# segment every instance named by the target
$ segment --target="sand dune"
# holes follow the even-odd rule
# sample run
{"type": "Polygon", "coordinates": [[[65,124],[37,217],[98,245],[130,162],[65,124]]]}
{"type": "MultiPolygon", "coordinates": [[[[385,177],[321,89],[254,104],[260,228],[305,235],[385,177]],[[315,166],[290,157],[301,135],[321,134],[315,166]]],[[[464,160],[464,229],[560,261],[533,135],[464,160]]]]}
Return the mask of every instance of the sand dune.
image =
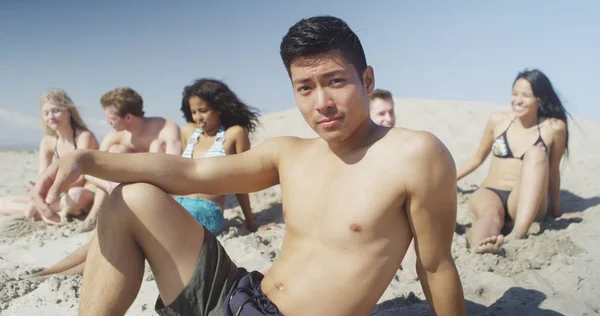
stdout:
{"type": "MultiPolygon", "coordinates": [[[[453,253],[462,281],[469,315],[597,315],[600,311],[600,249],[597,245],[600,235],[600,167],[600,124],[579,117],[570,122],[570,156],[562,165],[562,210],[569,212],[583,212],[580,216],[548,220],[533,225],[529,239],[508,243],[499,255],[475,255],[467,251],[464,232],[471,220],[466,211],[466,204],[473,190],[483,179],[487,171],[489,161],[472,174],[458,183],[460,187],[457,226],[453,242],[453,253]]],[[[76,222],[58,227],[51,227],[18,219],[0,217],[0,315],[76,315],[80,292],[80,277],[54,277],[42,282],[20,280],[19,275],[50,265],[89,239],[92,233],[80,234],[75,232],[76,222]]],[[[507,106],[479,102],[437,101],[413,99],[396,99],[396,109],[399,126],[432,132],[444,142],[458,164],[476,148],[488,115],[507,106]]],[[[229,199],[226,214],[228,229],[218,237],[236,263],[249,269],[258,269],[277,258],[284,230],[270,230],[249,234],[242,224],[240,208],[229,199]]],[[[402,281],[397,276],[390,284],[371,315],[430,315],[431,311],[425,300],[419,283],[402,281]]],[[[0,196],[25,193],[26,180],[34,177],[37,167],[37,153],[33,151],[0,151],[1,171],[0,196]]],[[[290,135],[305,137],[315,136],[295,108],[262,116],[260,129],[253,137],[253,143],[257,144],[271,137],[290,135]]],[[[258,224],[276,221],[283,227],[279,186],[250,195],[258,224]]],[[[149,272],[142,285],[140,293],[127,315],[152,315],[157,292],[156,286],[149,272]]]]}

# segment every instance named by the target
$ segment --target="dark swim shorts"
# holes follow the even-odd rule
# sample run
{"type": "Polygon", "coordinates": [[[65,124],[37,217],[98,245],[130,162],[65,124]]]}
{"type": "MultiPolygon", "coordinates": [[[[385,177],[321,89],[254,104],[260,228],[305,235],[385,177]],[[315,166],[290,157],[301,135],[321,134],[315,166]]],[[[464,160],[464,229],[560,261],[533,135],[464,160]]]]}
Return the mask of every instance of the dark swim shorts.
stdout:
{"type": "Polygon", "coordinates": [[[199,256],[197,265],[191,280],[175,300],[169,306],[165,306],[159,295],[154,308],[159,315],[168,316],[182,315],[205,316],[235,316],[282,315],[274,304],[262,293],[260,285],[264,276],[258,271],[249,272],[243,268],[238,268],[231,260],[222,246],[211,232],[205,229],[204,243],[199,256]]]}

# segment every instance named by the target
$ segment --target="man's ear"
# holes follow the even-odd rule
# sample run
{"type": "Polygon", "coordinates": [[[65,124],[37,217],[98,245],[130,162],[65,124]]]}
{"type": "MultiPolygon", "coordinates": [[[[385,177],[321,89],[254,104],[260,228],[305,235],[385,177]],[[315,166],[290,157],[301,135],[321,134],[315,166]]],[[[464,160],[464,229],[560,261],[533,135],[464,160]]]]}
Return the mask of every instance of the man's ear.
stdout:
{"type": "Polygon", "coordinates": [[[365,86],[367,94],[369,94],[374,90],[375,84],[374,71],[372,67],[371,66],[367,66],[363,72],[363,82],[365,86]]]}

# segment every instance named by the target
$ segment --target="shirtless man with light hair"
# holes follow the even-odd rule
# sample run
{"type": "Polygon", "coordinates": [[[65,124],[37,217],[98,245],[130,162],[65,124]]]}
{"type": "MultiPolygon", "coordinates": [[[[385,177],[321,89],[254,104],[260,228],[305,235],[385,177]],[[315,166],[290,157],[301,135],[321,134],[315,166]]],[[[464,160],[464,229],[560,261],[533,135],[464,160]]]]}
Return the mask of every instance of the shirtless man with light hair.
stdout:
{"type": "MultiPolygon", "coordinates": [[[[146,117],[143,107],[143,99],[136,91],[129,87],[120,87],[107,92],[101,97],[100,101],[105,113],[107,122],[114,128],[109,134],[105,136],[100,146],[100,150],[116,153],[126,153],[147,152],[154,153],[158,152],[176,155],[181,155],[182,151],[179,128],[175,122],[159,117],[146,117]]],[[[80,231],[89,231],[94,229],[101,203],[106,197],[106,192],[110,192],[118,183],[105,181],[86,175],[86,179],[104,190],[95,196],[94,205],[86,219],[80,226],[80,231]]]]}
{"type": "Polygon", "coordinates": [[[42,174],[32,192],[32,197],[44,216],[55,220],[56,215],[49,205],[68,183],[82,173],[123,183],[112,192],[100,214],[97,232],[91,245],[83,280],[80,315],[124,315],[137,296],[144,275],[144,261],[149,260],[159,291],[156,309],[159,315],[369,315],[394,276],[413,237],[418,258],[418,271],[425,295],[435,314],[443,315],[465,315],[462,287],[451,253],[456,213],[456,174],[454,161],[444,145],[430,133],[378,126],[369,117],[369,95],[375,84],[374,71],[367,63],[358,37],[342,20],[332,17],[314,17],[301,20],[290,28],[281,43],[280,54],[290,77],[297,105],[305,120],[319,137],[312,139],[284,137],[269,140],[243,153],[205,159],[194,159],[158,154],[119,154],[82,150],[61,159],[42,174]],[[281,186],[286,230],[280,254],[266,275],[236,267],[218,241],[168,195],[197,193],[218,194],[257,192],[277,184],[281,186]]]}
{"type": "Polygon", "coordinates": [[[383,126],[390,127],[394,127],[396,123],[396,118],[394,108],[395,104],[394,103],[393,97],[391,92],[386,90],[380,89],[376,89],[369,95],[370,105],[370,115],[372,120],[377,124],[383,126]]]}

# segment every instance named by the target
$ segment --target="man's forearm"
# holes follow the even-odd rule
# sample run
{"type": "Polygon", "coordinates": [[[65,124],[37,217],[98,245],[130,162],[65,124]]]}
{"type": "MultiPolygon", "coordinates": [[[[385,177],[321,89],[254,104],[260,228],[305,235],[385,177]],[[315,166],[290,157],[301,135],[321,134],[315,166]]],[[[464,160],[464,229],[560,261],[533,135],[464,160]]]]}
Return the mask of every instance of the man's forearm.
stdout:
{"type": "Polygon", "coordinates": [[[435,314],[439,316],[450,315],[466,315],[463,290],[456,267],[452,261],[444,264],[441,264],[435,272],[426,271],[422,266],[417,265],[417,270],[423,286],[423,289],[426,294],[427,300],[435,314]]]}
{"type": "Polygon", "coordinates": [[[99,151],[83,151],[80,161],[83,173],[95,177],[109,181],[121,183],[146,182],[155,185],[170,194],[191,194],[189,182],[191,181],[190,175],[194,173],[194,160],[188,159],[173,155],[154,153],[138,153],[118,154],[99,151]]]}

